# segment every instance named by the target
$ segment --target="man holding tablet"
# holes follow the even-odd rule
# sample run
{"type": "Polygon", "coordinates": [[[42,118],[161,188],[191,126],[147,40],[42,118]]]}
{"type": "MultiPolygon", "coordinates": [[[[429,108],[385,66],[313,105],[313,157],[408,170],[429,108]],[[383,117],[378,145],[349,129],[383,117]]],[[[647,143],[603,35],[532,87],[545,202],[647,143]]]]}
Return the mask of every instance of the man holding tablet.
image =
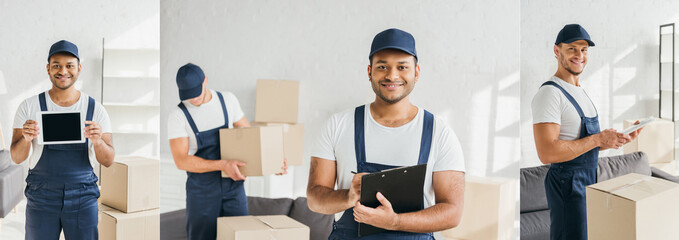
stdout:
{"type": "Polygon", "coordinates": [[[70,42],[62,40],[51,45],[48,56],[47,73],[53,85],[50,90],[24,100],[20,105],[15,115],[11,148],[12,160],[18,164],[29,159],[29,169],[25,194],[27,198],[26,215],[26,239],[58,239],[62,229],[66,239],[98,239],[98,211],[97,200],[100,194],[96,183],[98,179],[93,170],[94,160],[107,167],[113,163],[115,154],[112,142],[110,120],[104,108],[92,98],[74,87],[82,69],[77,46],[70,42]],[[58,121],[71,126],[69,131],[75,131],[60,136],[59,132],[65,129],[55,129],[52,121],[58,121]],[[73,114],[81,116],[77,123],[72,120],[73,114]],[[64,111],[64,116],[49,115],[64,111]],[[76,123],[83,127],[79,129],[72,128],[76,123]],[[50,137],[41,136],[50,130],[50,137]],[[37,143],[40,137],[45,145],[37,143]],[[38,128],[39,123],[46,129],[38,128]],[[29,157],[29,150],[34,149],[29,157]],[[44,119],[51,122],[40,122],[44,119]]]}
{"type": "Polygon", "coordinates": [[[579,76],[583,71],[588,59],[588,49],[594,45],[585,29],[577,24],[568,24],[558,34],[553,49],[558,65],[557,71],[547,82],[543,83],[532,101],[533,127],[535,143],[538,155],[542,163],[551,165],[545,179],[545,189],[550,212],[550,239],[587,240],[587,230],[585,186],[596,183],[599,151],[612,148],[616,149],[636,138],[640,130],[626,134],[620,133],[613,129],[600,130],[597,111],[594,105],[580,85],[579,76]]]}
{"type": "Polygon", "coordinates": [[[344,211],[342,217],[333,224],[333,231],[328,239],[358,239],[358,222],[392,231],[365,236],[359,239],[433,239],[432,233],[458,226],[462,214],[464,194],[464,160],[459,142],[453,131],[440,119],[409,101],[409,95],[418,80],[420,72],[413,35],[398,29],[388,29],[376,35],[372,43],[367,70],[368,78],[376,95],[374,102],[335,114],[326,123],[313,147],[307,193],[310,209],[318,213],[333,214],[344,211]],[[375,196],[382,205],[374,209],[360,204],[361,175],[402,166],[409,166],[427,163],[422,198],[424,210],[406,213],[395,213],[389,200],[379,193],[375,196]],[[352,170],[360,173],[352,175],[352,170]]]}

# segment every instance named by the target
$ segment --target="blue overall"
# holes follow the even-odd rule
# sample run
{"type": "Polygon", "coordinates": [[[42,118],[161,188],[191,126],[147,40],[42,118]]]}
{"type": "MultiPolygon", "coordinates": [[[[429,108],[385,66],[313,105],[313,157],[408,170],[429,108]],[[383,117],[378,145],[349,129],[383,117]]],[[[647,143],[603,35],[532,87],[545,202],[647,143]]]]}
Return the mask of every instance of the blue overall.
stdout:
{"type": "MultiPolygon", "coordinates": [[[[59,239],[62,228],[66,239],[98,239],[98,211],[97,200],[100,195],[98,187],[96,183],[98,179],[93,171],[88,154],[88,139],[85,143],[44,145],[39,161],[34,168],[29,170],[25,192],[27,200],[26,213],[25,239],[29,240],[59,239]]],[[[86,120],[91,121],[93,117],[94,105],[94,99],[89,97],[86,120]]],[[[44,92],[39,95],[40,111],[48,111],[44,92]]]]}
{"type": "MultiPolygon", "coordinates": [[[[237,216],[248,215],[247,199],[245,193],[243,185],[243,181],[235,181],[230,178],[222,178],[220,170],[211,172],[199,173],[187,172],[186,191],[186,220],[188,240],[216,239],[217,218],[221,216],[237,216]]],[[[222,94],[217,92],[218,97],[222,107],[225,123],[223,126],[202,132],[199,132],[197,126],[183,103],[178,105],[185,115],[195,135],[197,146],[197,152],[193,155],[208,160],[221,160],[220,149],[219,128],[228,128],[228,115],[222,94]]]]}
{"type": "MultiPolygon", "coordinates": [[[[333,230],[329,236],[329,240],[351,239],[372,240],[427,240],[434,239],[432,233],[416,233],[396,231],[389,231],[381,233],[358,237],[358,224],[354,219],[353,212],[353,208],[349,208],[343,214],[339,220],[333,223],[333,230]]],[[[354,127],[354,134],[355,150],[357,165],[357,172],[362,173],[362,172],[371,173],[393,168],[400,167],[367,162],[366,160],[365,143],[364,123],[365,105],[355,108],[354,127]]],[[[424,121],[419,156],[417,164],[427,164],[432,140],[434,116],[426,110],[424,112],[424,121]]]]}
{"type": "MultiPolygon", "coordinates": [[[[545,179],[545,185],[546,195],[550,212],[550,240],[587,240],[587,234],[586,203],[585,194],[585,186],[596,183],[599,147],[597,147],[569,161],[561,163],[552,163],[545,179]]],[[[581,108],[574,98],[560,86],[554,82],[548,81],[541,86],[551,85],[561,90],[566,97],[573,105],[577,111],[581,119],[581,127],[579,138],[583,138],[600,132],[598,115],[591,118],[585,117],[581,108]]]]}

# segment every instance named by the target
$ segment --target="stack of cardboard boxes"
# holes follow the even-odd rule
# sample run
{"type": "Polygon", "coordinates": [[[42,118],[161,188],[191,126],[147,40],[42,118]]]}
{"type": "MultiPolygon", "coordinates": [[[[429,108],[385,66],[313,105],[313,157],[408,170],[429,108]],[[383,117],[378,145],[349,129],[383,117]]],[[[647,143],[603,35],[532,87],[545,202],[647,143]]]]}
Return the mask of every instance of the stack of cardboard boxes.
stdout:
{"type": "Polygon", "coordinates": [[[160,224],[159,217],[159,160],[141,157],[124,157],[116,159],[112,166],[101,168],[101,201],[99,215],[99,235],[101,240],[142,240],[159,239],[160,224]]]}
{"type": "MultiPolygon", "coordinates": [[[[240,172],[245,176],[262,176],[282,172],[283,158],[287,159],[287,165],[301,165],[303,161],[303,143],[304,129],[302,124],[297,123],[299,95],[299,82],[295,81],[275,80],[258,80],[256,93],[255,120],[250,128],[220,129],[220,150],[222,159],[232,159],[245,162],[246,166],[240,168],[240,172]]],[[[273,216],[254,216],[222,217],[218,218],[217,227],[217,240],[235,240],[264,239],[299,240],[310,239],[310,228],[285,215],[277,215],[273,216]]],[[[229,177],[223,172],[222,177],[229,177]]]]}
{"type": "MultiPolygon", "coordinates": [[[[232,159],[245,162],[246,166],[240,168],[241,173],[245,176],[262,176],[282,172],[283,158],[287,159],[287,165],[301,165],[303,160],[304,127],[298,123],[299,82],[282,80],[258,80],[257,85],[255,113],[255,121],[251,123],[252,128],[233,128],[220,130],[220,150],[222,159],[232,159]]],[[[223,177],[228,177],[225,173],[221,173],[223,177]]]]}
{"type": "MultiPolygon", "coordinates": [[[[672,121],[661,119],[657,119],[644,127],[640,135],[633,141],[623,146],[625,154],[634,152],[641,151],[647,154],[650,165],[673,175],[676,175],[676,165],[674,159],[674,124],[672,121]]],[[[623,124],[625,129],[634,124],[635,120],[625,120],[623,124]]]]}

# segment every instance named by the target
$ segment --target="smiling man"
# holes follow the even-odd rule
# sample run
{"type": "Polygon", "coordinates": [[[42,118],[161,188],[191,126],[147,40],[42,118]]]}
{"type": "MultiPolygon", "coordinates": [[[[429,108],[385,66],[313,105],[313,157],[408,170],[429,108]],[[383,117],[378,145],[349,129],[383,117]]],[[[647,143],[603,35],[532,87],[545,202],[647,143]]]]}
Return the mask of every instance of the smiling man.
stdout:
{"type": "Polygon", "coordinates": [[[313,211],[326,214],[333,214],[344,211],[342,217],[333,224],[333,231],[328,239],[358,239],[358,222],[364,223],[390,230],[384,233],[366,236],[359,239],[434,239],[431,233],[458,226],[462,212],[464,187],[464,164],[463,155],[457,137],[444,121],[410,102],[409,96],[419,78],[420,69],[415,48],[415,41],[412,35],[399,29],[388,29],[374,36],[369,57],[370,63],[367,68],[368,78],[376,95],[372,103],[344,111],[332,116],[321,131],[312,151],[311,167],[307,191],[309,206],[313,211]],[[428,163],[424,187],[423,210],[398,214],[394,212],[388,199],[378,193],[377,198],[382,204],[375,209],[360,204],[361,175],[401,166],[409,166],[428,163]],[[352,171],[360,172],[354,175],[352,171]]]}
{"type": "Polygon", "coordinates": [[[82,69],[77,46],[70,42],[62,40],[51,45],[48,57],[47,72],[53,85],[50,90],[24,100],[17,110],[14,121],[11,148],[11,155],[14,162],[21,163],[29,157],[29,150],[33,149],[29,162],[29,168],[25,193],[27,199],[26,214],[25,239],[57,240],[62,230],[66,239],[98,239],[98,211],[97,200],[100,195],[97,183],[97,178],[93,171],[94,160],[107,167],[113,163],[115,154],[112,143],[110,120],[105,109],[91,97],[74,88],[74,84],[78,79],[82,69]],[[85,118],[84,134],[87,139],[85,143],[47,145],[39,145],[36,138],[41,134],[35,116],[42,111],[79,111],[85,118]]]}
{"type": "Polygon", "coordinates": [[[555,240],[582,240],[587,238],[585,187],[597,181],[598,151],[612,148],[616,149],[636,138],[640,129],[629,135],[616,132],[613,128],[600,131],[597,111],[594,105],[580,85],[579,77],[587,64],[589,47],[594,45],[585,29],[577,24],[568,24],[559,32],[553,49],[558,61],[558,71],[539,89],[532,102],[533,125],[534,135],[538,155],[542,163],[551,165],[545,180],[545,187],[550,213],[550,239],[555,240]]]}

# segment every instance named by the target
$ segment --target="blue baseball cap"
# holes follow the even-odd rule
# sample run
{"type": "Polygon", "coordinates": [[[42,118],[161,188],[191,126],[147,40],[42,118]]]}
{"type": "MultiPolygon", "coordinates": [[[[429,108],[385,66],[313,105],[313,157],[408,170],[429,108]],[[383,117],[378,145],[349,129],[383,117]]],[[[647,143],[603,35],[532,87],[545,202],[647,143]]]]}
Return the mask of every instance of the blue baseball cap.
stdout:
{"type": "Polygon", "coordinates": [[[76,45],[68,41],[64,40],[60,40],[52,45],[50,48],[48,58],[47,57],[48,62],[52,55],[56,54],[57,53],[68,53],[74,56],[80,61],[80,59],[78,53],[78,49],[76,45]]]}
{"type": "Polygon", "coordinates": [[[191,63],[189,63],[179,68],[176,77],[176,81],[178,86],[180,99],[185,100],[197,97],[201,95],[202,91],[202,85],[204,81],[205,77],[204,73],[200,67],[191,63]]]}
{"type": "Polygon", "coordinates": [[[563,27],[558,34],[555,43],[556,46],[560,43],[570,43],[579,40],[586,40],[590,46],[595,46],[594,42],[592,42],[588,33],[583,27],[578,24],[568,24],[563,27]]]}
{"type": "Polygon", "coordinates": [[[403,51],[414,56],[417,60],[417,55],[415,45],[415,40],[413,36],[409,33],[396,28],[392,28],[383,31],[377,34],[374,38],[372,42],[369,58],[370,58],[376,53],[382,50],[387,49],[395,49],[403,51]]]}

